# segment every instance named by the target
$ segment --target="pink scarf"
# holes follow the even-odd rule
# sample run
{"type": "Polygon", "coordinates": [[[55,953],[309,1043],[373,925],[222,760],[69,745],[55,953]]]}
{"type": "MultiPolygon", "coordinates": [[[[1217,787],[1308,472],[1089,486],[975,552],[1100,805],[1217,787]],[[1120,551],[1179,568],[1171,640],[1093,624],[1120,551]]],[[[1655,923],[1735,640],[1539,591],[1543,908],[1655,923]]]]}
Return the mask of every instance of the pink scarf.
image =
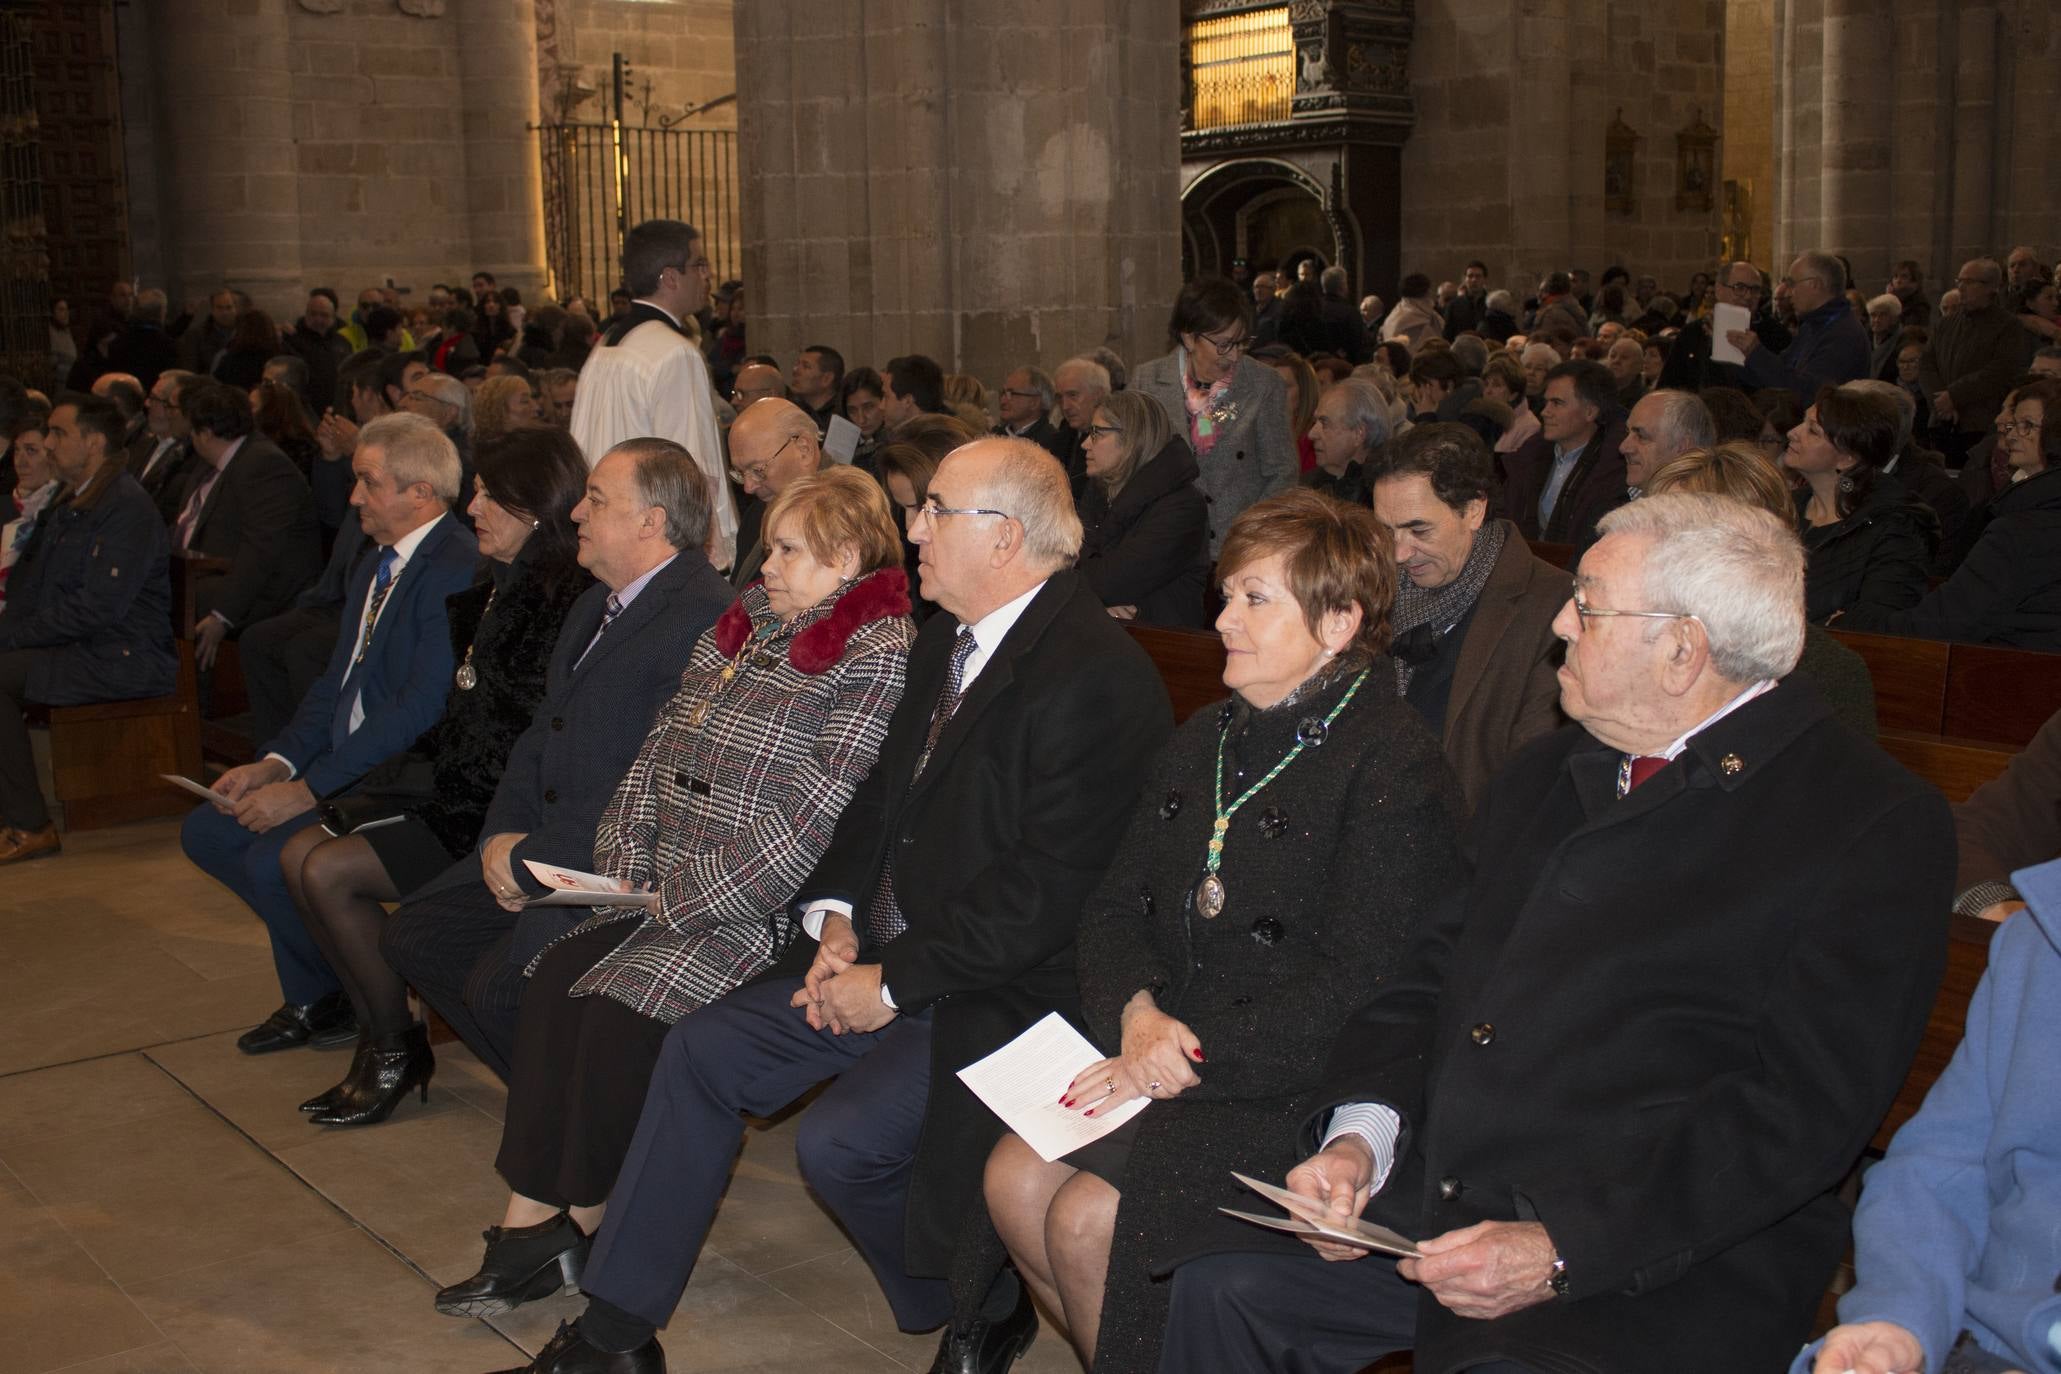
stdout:
{"type": "Polygon", "coordinates": [[[1234,418],[1234,412],[1225,408],[1224,399],[1231,385],[1236,368],[1235,362],[1215,384],[1203,387],[1194,377],[1191,355],[1183,348],[1181,364],[1186,409],[1188,413],[1192,447],[1198,458],[1212,451],[1215,441],[1215,427],[1218,422],[1234,418]]]}

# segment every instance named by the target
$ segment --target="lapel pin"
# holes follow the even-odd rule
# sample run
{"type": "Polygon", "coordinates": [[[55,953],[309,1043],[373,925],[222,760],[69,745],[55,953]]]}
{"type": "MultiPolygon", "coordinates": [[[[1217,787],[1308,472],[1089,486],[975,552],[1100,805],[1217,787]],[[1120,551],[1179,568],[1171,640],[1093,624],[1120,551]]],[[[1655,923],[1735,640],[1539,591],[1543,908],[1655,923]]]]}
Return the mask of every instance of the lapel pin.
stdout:
{"type": "Polygon", "coordinates": [[[1740,757],[1734,753],[1727,753],[1719,760],[1719,767],[1726,776],[1735,776],[1742,771],[1744,764],[1740,757]]]}

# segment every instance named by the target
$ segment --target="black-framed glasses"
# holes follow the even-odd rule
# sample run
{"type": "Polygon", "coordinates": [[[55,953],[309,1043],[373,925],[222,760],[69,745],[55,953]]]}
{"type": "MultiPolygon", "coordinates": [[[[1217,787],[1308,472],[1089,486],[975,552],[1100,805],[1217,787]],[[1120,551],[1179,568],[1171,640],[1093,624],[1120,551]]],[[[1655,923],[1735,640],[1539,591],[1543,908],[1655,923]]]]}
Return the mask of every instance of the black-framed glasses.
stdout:
{"type": "Polygon", "coordinates": [[[1120,427],[1109,425],[1100,425],[1092,424],[1088,427],[1087,434],[1093,437],[1108,437],[1120,435],[1122,431],[1120,427]]]}
{"type": "Polygon", "coordinates": [[[1589,628],[1589,621],[1596,618],[1640,618],[1667,620],[1698,619],[1691,613],[1593,608],[1586,603],[1580,580],[1576,579],[1572,582],[1571,593],[1572,603],[1585,631],[1589,628]]]}
{"type": "Polygon", "coordinates": [[[942,517],[953,516],[990,516],[1008,519],[1015,518],[1006,512],[990,508],[954,508],[942,506],[935,497],[928,497],[924,502],[913,508],[912,515],[926,518],[934,521],[942,517]]]}
{"type": "Polygon", "coordinates": [[[732,479],[741,485],[764,485],[769,475],[772,464],[779,456],[798,436],[790,435],[773,453],[744,469],[732,468],[730,472],[732,479]]]}
{"type": "Polygon", "coordinates": [[[1031,399],[1042,400],[1042,394],[1034,390],[1022,390],[1010,388],[1003,388],[998,392],[998,396],[1020,399],[1031,399]]]}
{"type": "Polygon", "coordinates": [[[1249,335],[1242,336],[1227,340],[1222,339],[1206,334],[1198,336],[1210,345],[1216,353],[1227,356],[1243,354],[1253,345],[1254,339],[1249,335]]]}

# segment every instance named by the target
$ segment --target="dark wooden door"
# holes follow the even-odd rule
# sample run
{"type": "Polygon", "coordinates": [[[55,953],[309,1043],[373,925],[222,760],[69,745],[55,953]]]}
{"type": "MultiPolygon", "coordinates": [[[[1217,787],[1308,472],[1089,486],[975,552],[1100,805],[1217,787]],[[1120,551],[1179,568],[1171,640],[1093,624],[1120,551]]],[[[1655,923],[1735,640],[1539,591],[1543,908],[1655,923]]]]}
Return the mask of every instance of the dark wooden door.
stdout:
{"type": "Polygon", "coordinates": [[[102,308],[110,282],[131,274],[115,43],[113,0],[39,0],[31,27],[33,96],[39,132],[39,162],[52,294],[71,301],[75,323],[83,324],[102,308]]]}

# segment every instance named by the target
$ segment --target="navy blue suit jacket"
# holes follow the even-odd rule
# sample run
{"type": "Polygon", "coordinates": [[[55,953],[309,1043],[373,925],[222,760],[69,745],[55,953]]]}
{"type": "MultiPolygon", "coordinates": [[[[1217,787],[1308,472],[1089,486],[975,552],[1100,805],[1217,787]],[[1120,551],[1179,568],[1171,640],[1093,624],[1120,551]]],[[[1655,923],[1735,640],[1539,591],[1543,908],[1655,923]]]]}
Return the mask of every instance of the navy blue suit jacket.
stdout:
{"type": "Polygon", "coordinates": [[[480,833],[482,839],[498,833],[524,833],[510,858],[517,879],[534,892],[543,891],[522,866],[523,859],[591,869],[598,820],[649,732],[660,709],[674,693],[696,642],[736,596],[699,550],[682,552],[652,579],[582,660],[602,618],[609,589],[598,583],[579,598],[567,614],[548,669],[545,695],[531,724],[513,747],[480,833]]]}
{"type": "Polygon", "coordinates": [[[382,761],[406,749],[443,714],[455,667],[446,614],[446,597],[473,584],[479,555],[474,533],[454,516],[443,515],[428,533],[391,587],[363,663],[354,676],[351,671],[361,617],[380,559],[367,556],[352,573],[336,644],[329,662],[282,733],[259,750],[260,756],[276,752],[290,762],[318,798],[348,787],[382,761]],[[349,712],[347,693],[361,692],[365,719],[359,729],[342,739],[335,723],[349,712]]]}

